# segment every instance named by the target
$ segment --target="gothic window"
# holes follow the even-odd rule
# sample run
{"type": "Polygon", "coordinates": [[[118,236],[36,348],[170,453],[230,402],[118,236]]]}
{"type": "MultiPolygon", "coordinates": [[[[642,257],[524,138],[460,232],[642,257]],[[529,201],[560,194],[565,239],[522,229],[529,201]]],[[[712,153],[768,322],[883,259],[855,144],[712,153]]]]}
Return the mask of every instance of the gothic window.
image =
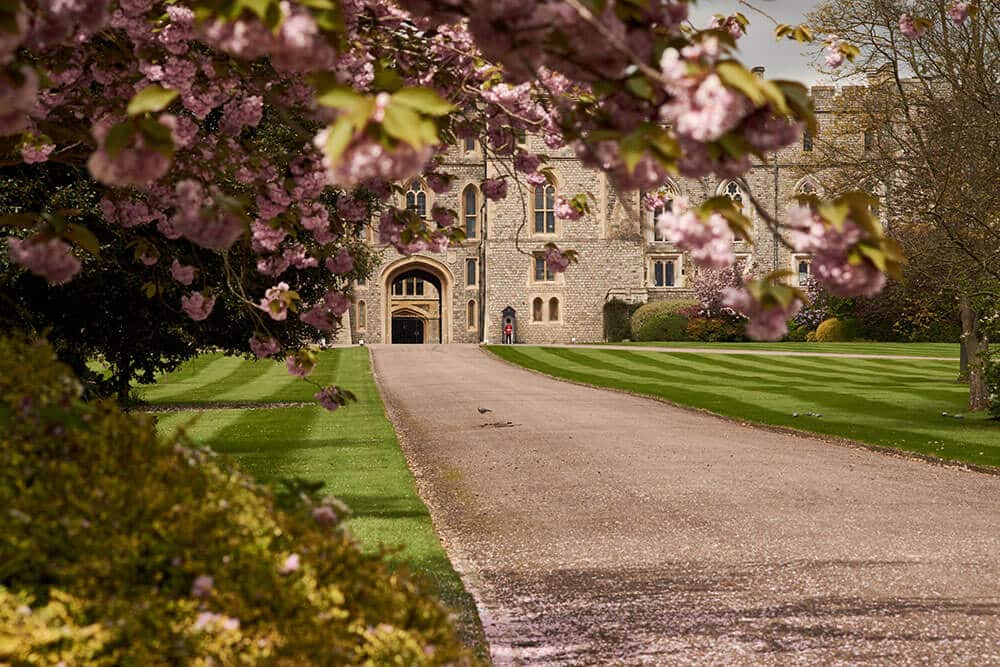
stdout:
{"type": "Polygon", "coordinates": [[[427,195],[422,185],[418,180],[414,180],[409,183],[409,188],[406,193],[406,206],[408,210],[416,212],[419,217],[423,218],[427,218],[427,195]]]}
{"type": "Polygon", "coordinates": [[[469,330],[473,330],[477,328],[477,315],[476,300],[469,300],[467,306],[467,327],[469,330]]]}
{"type": "Polygon", "coordinates": [[[534,187],[534,234],[556,234],[555,211],[555,188],[551,185],[545,185],[534,187]]]}
{"type": "Polygon", "coordinates": [[[806,176],[805,178],[801,179],[795,187],[795,195],[818,195],[820,192],[820,186],[817,180],[811,176],[806,176]]]}
{"type": "Polygon", "coordinates": [[[476,259],[466,259],[466,282],[467,286],[475,286],[477,283],[477,267],[478,263],[476,259]]]}
{"type": "Polygon", "coordinates": [[[464,140],[464,150],[467,152],[472,152],[476,150],[477,144],[475,137],[469,137],[464,140]]]}
{"type": "Polygon", "coordinates": [[[532,303],[532,322],[543,322],[543,301],[541,297],[536,297],[532,303]]]}
{"type": "Polygon", "coordinates": [[[669,257],[665,258],[653,258],[652,265],[651,286],[665,288],[678,286],[679,266],[680,262],[678,257],[669,257]]]}
{"type": "Polygon", "coordinates": [[[473,185],[468,185],[463,192],[463,216],[465,227],[465,231],[467,239],[476,239],[478,231],[478,199],[476,187],[473,185]]]}
{"type": "Polygon", "coordinates": [[[813,136],[809,131],[805,131],[803,134],[802,150],[806,152],[812,152],[814,145],[814,140],[813,136]]]}
{"type": "Polygon", "coordinates": [[[555,322],[559,320],[560,316],[560,307],[558,298],[553,297],[549,299],[549,304],[548,318],[550,322],[555,322]]]}
{"type": "Polygon", "coordinates": [[[735,204],[738,210],[746,214],[748,198],[745,192],[738,182],[734,181],[727,181],[720,190],[720,193],[730,198],[735,204]]]}
{"type": "Polygon", "coordinates": [[[358,301],[356,308],[357,330],[365,330],[367,321],[367,307],[366,302],[362,300],[363,301],[358,301]]]}
{"type": "Polygon", "coordinates": [[[867,153],[872,151],[874,147],[875,136],[873,130],[866,130],[863,137],[864,143],[864,151],[867,153]]]}
{"type": "Polygon", "coordinates": [[[548,265],[543,254],[537,254],[533,256],[533,278],[534,282],[556,282],[556,275],[548,265]]]}
{"type": "Polygon", "coordinates": [[[523,145],[527,142],[526,131],[523,129],[515,129],[514,132],[516,143],[519,145],[523,145]]]}

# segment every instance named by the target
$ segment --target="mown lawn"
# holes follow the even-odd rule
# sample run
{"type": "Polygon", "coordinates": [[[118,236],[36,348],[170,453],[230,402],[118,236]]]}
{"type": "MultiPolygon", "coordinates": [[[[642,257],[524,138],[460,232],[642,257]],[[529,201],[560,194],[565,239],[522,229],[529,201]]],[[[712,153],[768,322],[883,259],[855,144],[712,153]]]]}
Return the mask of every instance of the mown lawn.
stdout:
{"type": "Polygon", "coordinates": [[[946,459],[984,465],[1000,466],[1000,423],[965,413],[968,386],[956,383],[957,361],[862,359],[853,358],[750,355],[517,346],[492,346],[487,348],[500,358],[559,378],[662,398],[678,404],[700,408],[737,419],[827,434],[946,459]],[[942,412],[965,415],[963,419],[943,416],[942,412]],[[817,418],[804,415],[811,412],[823,415],[817,418]]]}
{"type": "Polygon", "coordinates": [[[735,343],[712,343],[683,341],[681,342],[643,342],[609,343],[609,345],[624,346],[709,349],[752,351],[779,351],[833,354],[861,354],[959,358],[960,348],[958,343],[896,343],[862,342],[828,343],[786,342],[769,343],[757,342],[735,343]]]}
{"type": "Polygon", "coordinates": [[[153,405],[190,406],[258,402],[261,408],[171,412],[161,414],[159,424],[164,431],[184,426],[192,439],[234,457],[247,471],[264,481],[301,477],[326,482],[325,491],[343,500],[354,511],[348,525],[365,549],[376,552],[381,545],[404,548],[395,558],[429,581],[440,598],[457,613],[467,642],[482,655],[489,654],[474,603],[462,585],[436,535],[427,509],[420,498],[371,374],[368,350],[353,348],[324,351],[313,378],[323,384],[336,383],[354,391],[359,401],[332,414],[317,406],[264,408],[265,403],[311,401],[316,388],[289,375],[282,364],[206,354],[165,377],[156,385],[142,389],[142,396],[153,405]]]}

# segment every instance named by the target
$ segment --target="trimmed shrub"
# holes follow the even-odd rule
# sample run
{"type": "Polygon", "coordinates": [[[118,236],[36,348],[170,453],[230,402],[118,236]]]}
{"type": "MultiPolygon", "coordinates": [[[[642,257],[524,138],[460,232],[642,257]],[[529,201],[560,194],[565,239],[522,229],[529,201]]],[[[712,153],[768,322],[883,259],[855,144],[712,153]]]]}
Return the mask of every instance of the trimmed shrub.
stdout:
{"type": "Polygon", "coordinates": [[[631,304],[619,299],[614,299],[605,303],[603,311],[604,329],[604,337],[607,342],[619,342],[631,338],[631,318],[633,314],[640,306],[636,304],[631,304]]]}
{"type": "Polygon", "coordinates": [[[694,317],[689,320],[687,327],[687,335],[689,340],[708,342],[739,342],[745,340],[745,322],[734,318],[720,317],[711,318],[701,317],[694,317]]]}
{"type": "Polygon", "coordinates": [[[646,318],[639,330],[635,334],[635,341],[664,341],[683,341],[688,339],[686,331],[689,320],[683,315],[668,313],[662,313],[650,318],[646,318]]]}
{"type": "Polygon", "coordinates": [[[447,612],[404,572],[392,572],[381,556],[364,555],[340,522],[346,511],[335,499],[319,497],[318,486],[298,479],[276,492],[258,485],[226,459],[192,444],[182,435],[158,438],[152,416],[122,413],[113,403],[81,403],[79,384],[57,360],[49,345],[0,340],[0,502],[5,520],[0,545],[0,665],[232,665],[470,664],[474,661],[458,640],[447,612]]]}
{"type": "MultiPolygon", "coordinates": [[[[688,309],[698,305],[697,301],[689,299],[667,299],[669,300],[654,301],[641,306],[634,313],[631,317],[631,331],[633,339],[640,340],[639,333],[649,321],[662,315],[683,315],[688,309]]],[[[648,341],[657,339],[644,339],[648,341]]]]}
{"type": "Polygon", "coordinates": [[[829,318],[821,323],[816,330],[815,339],[818,342],[848,342],[854,340],[856,333],[856,324],[849,320],[843,320],[835,318],[829,318]]]}

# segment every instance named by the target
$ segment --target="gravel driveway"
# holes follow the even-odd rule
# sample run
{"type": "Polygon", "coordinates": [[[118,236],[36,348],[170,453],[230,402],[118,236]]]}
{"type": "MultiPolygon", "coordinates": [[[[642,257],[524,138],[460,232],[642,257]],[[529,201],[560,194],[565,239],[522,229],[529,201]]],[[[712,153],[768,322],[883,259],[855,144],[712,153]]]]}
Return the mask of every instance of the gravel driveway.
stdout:
{"type": "Polygon", "coordinates": [[[373,346],[376,379],[445,546],[479,604],[495,661],[499,665],[778,664],[1000,664],[1000,478],[749,427],[649,400],[565,383],[508,365],[473,346],[373,346]]]}

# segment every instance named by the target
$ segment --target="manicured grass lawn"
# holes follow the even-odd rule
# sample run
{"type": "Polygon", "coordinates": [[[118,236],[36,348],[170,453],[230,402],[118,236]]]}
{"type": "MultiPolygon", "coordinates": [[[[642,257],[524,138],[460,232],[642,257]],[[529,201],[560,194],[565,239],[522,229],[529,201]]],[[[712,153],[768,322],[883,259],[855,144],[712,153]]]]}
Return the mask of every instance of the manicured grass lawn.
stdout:
{"type": "Polygon", "coordinates": [[[502,359],[560,378],[662,398],[678,404],[700,408],[737,419],[827,434],[946,459],[1000,467],[1000,424],[979,416],[965,415],[964,420],[942,416],[942,412],[965,414],[968,387],[957,383],[958,361],[865,359],[820,357],[785,357],[769,355],[733,355],[596,349],[513,346],[493,346],[486,348],[502,359]],[[803,416],[809,412],[822,414],[821,418],[803,416]]]}
{"type": "MultiPolygon", "coordinates": [[[[348,525],[364,548],[376,552],[381,544],[390,547],[406,546],[395,558],[429,581],[440,598],[456,612],[466,640],[483,656],[489,654],[474,603],[465,590],[435,534],[429,513],[419,496],[371,374],[367,349],[354,348],[324,351],[313,378],[322,383],[337,383],[354,391],[359,401],[332,414],[317,406],[262,409],[220,409],[164,413],[160,416],[159,427],[167,431],[184,426],[192,439],[234,457],[249,472],[265,482],[292,476],[325,481],[324,491],[342,499],[354,513],[348,525]]],[[[311,401],[316,388],[289,375],[282,364],[205,355],[163,378],[159,384],[143,389],[143,395],[150,403],[171,405],[253,401],[260,402],[311,401]]]]}
{"type": "Polygon", "coordinates": [[[642,342],[612,343],[608,345],[622,345],[626,346],[741,350],[805,352],[831,354],[868,354],[960,358],[959,343],[889,343],[867,342],[825,343],[790,342],[766,343],[753,342],[745,343],[711,343],[682,341],[680,342],[642,342]]]}

